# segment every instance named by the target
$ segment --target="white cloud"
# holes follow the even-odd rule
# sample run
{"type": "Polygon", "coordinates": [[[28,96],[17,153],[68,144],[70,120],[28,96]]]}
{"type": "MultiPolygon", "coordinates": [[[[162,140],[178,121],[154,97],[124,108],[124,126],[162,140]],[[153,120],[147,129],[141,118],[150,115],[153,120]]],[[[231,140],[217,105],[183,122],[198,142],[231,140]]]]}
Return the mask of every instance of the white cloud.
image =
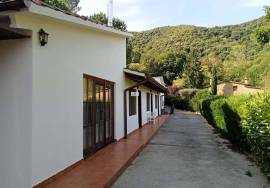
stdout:
{"type": "Polygon", "coordinates": [[[87,16],[94,13],[103,12],[107,12],[107,0],[81,0],[80,4],[78,5],[82,7],[82,9],[79,13],[83,15],[87,15],[87,16]]]}
{"type": "MultiPolygon", "coordinates": [[[[142,18],[140,19],[141,12],[141,8],[139,5],[141,0],[114,0],[114,16],[123,20],[127,23],[128,29],[129,30],[142,30],[146,28],[147,28],[147,23],[143,21],[136,21],[139,20],[145,20],[142,18]]],[[[79,13],[79,14],[88,16],[91,14],[102,12],[107,13],[107,0],[81,0],[80,5],[82,9],[79,13]]]]}
{"type": "MultiPolygon", "coordinates": [[[[107,12],[107,0],[81,0],[80,4],[78,5],[82,7],[82,10],[78,13],[85,15],[87,15],[100,12],[107,12]]],[[[128,6],[125,8],[132,8],[133,13],[134,11],[134,7],[132,6],[136,5],[137,2],[141,0],[114,0],[114,8],[118,7],[119,6],[128,6]]],[[[124,10],[127,12],[127,9],[124,10]]]]}
{"type": "Polygon", "coordinates": [[[140,13],[140,8],[137,6],[129,6],[131,7],[127,7],[127,9],[113,12],[115,13],[115,17],[118,17],[124,19],[133,18],[139,15],[140,13]]]}
{"type": "Polygon", "coordinates": [[[139,0],[114,0],[115,3],[128,4],[135,3],[139,0]]]}
{"type": "Polygon", "coordinates": [[[261,7],[267,5],[269,5],[270,4],[270,0],[248,0],[245,4],[245,6],[252,7],[261,7]]]}

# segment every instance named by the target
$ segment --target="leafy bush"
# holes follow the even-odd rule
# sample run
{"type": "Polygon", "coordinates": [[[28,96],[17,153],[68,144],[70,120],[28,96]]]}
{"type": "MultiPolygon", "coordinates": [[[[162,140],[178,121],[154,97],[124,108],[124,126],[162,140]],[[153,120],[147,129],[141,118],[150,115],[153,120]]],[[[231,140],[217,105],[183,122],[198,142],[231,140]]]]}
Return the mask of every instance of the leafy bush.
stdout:
{"type": "Polygon", "coordinates": [[[203,101],[202,113],[209,123],[213,125],[220,130],[221,133],[225,135],[229,132],[228,131],[226,127],[226,123],[224,117],[225,115],[222,108],[226,103],[226,102],[225,98],[209,98],[203,101]]]}
{"type": "Polygon", "coordinates": [[[165,105],[172,106],[170,105],[175,105],[173,106],[177,109],[184,110],[190,110],[191,108],[189,102],[189,100],[185,98],[181,97],[170,96],[166,96],[165,101],[165,105]]]}
{"type": "Polygon", "coordinates": [[[70,11],[69,5],[67,1],[65,0],[45,0],[44,2],[50,5],[58,8],[62,10],[69,11],[70,11]]]}
{"type": "Polygon", "coordinates": [[[191,102],[191,106],[193,110],[199,112],[200,110],[200,108],[202,100],[204,100],[209,97],[211,96],[210,91],[207,89],[203,89],[205,90],[198,90],[195,96],[192,98],[190,104],[191,102]]]}
{"type": "Polygon", "coordinates": [[[252,96],[234,96],[226,99],[226,106],[223,106],[223,110],[225,115],[226,126],[228,130],[228,137],[234,144],[238,144],[241,147],[247,150],[251,149],[250,148],[249,144],[247,142],[246,134],[244,129],[242,125],[243,111],[244,113],[246,103],[248,102],[251,97],[252,96]]]}
{"type": "MultiPolygon", "coordinates": [[[[220,27],[208,28],[189,26],[164,27],[142,32],[133,32],[134,36],[129,41],[132,53],[129,54],[133,57],[130,57],[128,63],[139,63],[146,67],[147,67],[146,72],[152,75],[163,75],[168,79],[181,79],[185,76],[181,72],[174,68],[172,72],[170,68],[176,66],[177,62],[172,59],[170,54],[167,59],[158,55],[164,53],[171,52],[176,55],[180,52],[186,54],[188,58],[184,64],[190,64],[189,56],[192,58],[197,58],[204,63],[202,60],[206,59],[212,55],[219,57],[226,69],[222,75],[229,81],[240,81],[247,77],[251,81],[253,80],[246,73],[249,68],[261,63],[260,57],[265,56],[269,57],[269,45],[261,46],[255,39],[254,33],[258,28],[263,28],[269,24],[265,18],[262,18],[239,25],[220,27]],[[245,53],[243,53],[243,49],[245,49],[245,53]]],[[[184,83],[179,82],[181,87],[189,84],[188,82],[184,83]]],[[[263,75],[262,72],[252,72],[257,75],[263,75]]],[[[260,83],[261,80],[257,80],[256,83],[260,83]]],[[[264,71],[264,69],[259,70],[264,71]]]]}
{"type": "Polygon", "coordinates": [[[267,175],[270,179],[270,94],[259,94],[248,101],[245,106],[245,110],[243,112],[242,125],[246,132],[248,144],[251,146],[251,150],[258,165],[262,167],[263,170],[267,175]]]}
{"type": "Polygon", "coordinates": [[[239,144],[241,143],[239,136],[240,134],[242,136],[240,128],[239,130],[240,122],[240,118],[236,112],[232,109],[230,105],[228,105],[228,99],[224,97],[217,97],[213,96],[201,101],[202,102],[201,109],[201,114],[205,117],[209,124],[213,125],[214,127],[218,129],[221,134],[226,137],[234,143],[239,144]]]}
{"type": "Polygon", "coordinates": [[[244,96],[222,97],[212,96],[207,93],[208,92],[203,90],[198,92],[192,100],[192,106],[204,116],[208,122],[219,130],[223,136],[225,136],[233,143],[246,150],[250,150],[253,155],[256,162],[262,169],[265,174],[270,178],[270,94],[259,94],[255,96],[244,96]]]}

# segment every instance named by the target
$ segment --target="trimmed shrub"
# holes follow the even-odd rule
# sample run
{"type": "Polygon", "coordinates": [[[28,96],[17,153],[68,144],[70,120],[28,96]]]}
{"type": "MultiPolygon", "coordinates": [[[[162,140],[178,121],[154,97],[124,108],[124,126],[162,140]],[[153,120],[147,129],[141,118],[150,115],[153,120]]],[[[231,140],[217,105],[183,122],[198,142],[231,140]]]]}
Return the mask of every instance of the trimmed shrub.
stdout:
{"type": "Polygon", "coordinates": [[[189,102],[187,98],[170,96],[166,97],[166,103],[170,105],[174,104],[177,109],[188,110],[192,109],[202,114],[210,124],[217,128],[221,134],[230,140],[234,144],[245,150],[251,151],[255,161],[265,174],[270,178],[270,94],[265,93],[252,96],[243,96],[221,97],[211,95],[209,90],[198,90],[195,96],[189,102]]]}
{"type": "Polygon", "coordinates": [[[211,108],[211,104],[215,101],[221,98],[221,97],[210,95],[205,98],[206,99],[201,99],[199,102],[198,107],[199,105],[199,112],[206,118],[209,123],[210,124],[215,126],[214,115],[213,109],[211,108]]]}
{"type": "Polygon", "coordinates": [[[249,150],[250,146],[247,143],[246,139],[246,135],[241,125],[241,118],[239,114],[226,102],[222,107],[222,108],[224,115],[224,119],[227,132],[226,135],[227,137],[232,143],[237,145],[246,150],[249,150]]]}
{"type": "Polygon", "coordinates": [[[189,99],[188,99],[181,97],[170,96],[166,96],[165,99],[165,105],[172,106],[170,105],[175,105],[173,106],[177,109],[184,110],[191,110],[190,103],[189,104],[189,99]]]}
{"type": "Polygon", "coordinates": [[[251,96],[245,95],[247,96],[232,96],[227,98],[227,102],[233,109],[235,111],[241,116],[242,116],[245,108],[245,104],[249,101],[249,99],[253,97],[251,96]]]}
{"type": "Polygon", "coordinates": [[[194,97],[192,98],[190,102],[191,104],[192,109],[197,112],[200,112],[201,110],[200,111],[202,100],[208,99],[207,98],[212,96],[209,90],[207,89],[203,89],[205,90],[198,90],[194,97]]]}
{"type": "Polygon", "coordinates": [[[256,162],[262,169],[265,174],[270,178],[270,94],[259,94],[255,96],[243,96],[223,97],[211,96],[205,91],[199,91],[192,100],[192,105],[196,111],[200,111],[209,123],[218,129],[222,135],[227,137],[232,143],[246,150],[250,150],[253,155],[256,162]]]}
{"type": "Polygon", "coordinates": [[[248,102],[247,102],[243,111],[242,125],[247,135],[247,142],[251,147],[251,151],[257,163],[262,169],[265,174],[270,178],[270,94],[260,94],[254,97],[250,98],[248,102]]]}
{"type": "Polygon", "coordinates": [[[167,95],[169,96],[165,96],[165,105],[169,106],[173,105],[174,101],[176,97],[171,95],[167,95]]]}
{"type": "MultiPolygon", "coordinates": [[[[206,100],[207,104],[204,105],[207,107],[204,107],[203,111],[205,111],[205,109],[209,109],[207,110],[210,111],[211,114],[207,115],[204,115],[210,124],[214,125],[215,127],[219,129],[219,130],[223,135],[227,135],[228,131],[226,125],[225,119],[225,115],[222,107],[226,104],[226,99],[224,98],[218,98],[214,99],[206,100]]],[[[205,112],[202,113],[205,114],[205,112]]]]}

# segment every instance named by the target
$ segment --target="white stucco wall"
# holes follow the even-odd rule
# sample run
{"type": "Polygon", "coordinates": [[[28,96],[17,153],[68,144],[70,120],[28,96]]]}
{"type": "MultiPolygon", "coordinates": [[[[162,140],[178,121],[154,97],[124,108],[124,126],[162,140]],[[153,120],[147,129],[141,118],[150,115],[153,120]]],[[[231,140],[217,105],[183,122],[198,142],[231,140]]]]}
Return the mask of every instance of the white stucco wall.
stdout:
{"type": "MultiPolygon", "coordinates": [[[[153,111],[156,118],[158,115],[158,109],[155,108],[155,94],[160,95],[159,93],[150,89],[145,86],[139,86],[138,90],[142,91],[141,92],[142,108],[142,124],[144,125],[147,123],[148,119],[147,119],[149,114],[151,114],[151,102],[150,105],[150,111],[147,111],[147,102],[146,104],[147,93],[153,94],[153,111]]],[[[139,123],[138,116],[139,112],[138,109],[138,98],[137,96],[136,109],[136,114],[132,116],[129,116],[129,92],[127,92],[127,126],[128,134],[129,134],[139,128],[139,123]]],[[[136,85],[136,83],[128,79],[126,79],[125,82],[126,86],[125,87],[127,88],[131,86],[136,85]]],[[[160,115],[161,113],[161,105],[160,107],[160,115]]],[[[151,98],[150,99],[151,101],[151,98]]]]}
{"type": "MultiPolygon", "coordinates": [[[[136,111],[137,113],[135,115],[131,116],[129,116],[129,91],[126,92],[127,105],[126,103],[127,107],[127,130],[128,134],[139,128],[138,115],[138,97],[136,97],[136,111]]],[[[125,81],[125,88],[127,88],[136,84],[136,83],[128,79],[123,80],[125,81]]]]}
{"type": "MultiPolygon", "coordinates": [[[[0,41],[0,113],[0,139],[1,153],[0,168],[5,170],[0,170],[0,182],[5,188],[14,187],[26,188],[36,185],[59,172],[83,158],[83,74],[87,74],[114,82],[115,86],[115,138],[120,140],[124,135],[123,90],[135,83],[126,80],[122,71],[126,64],[126,40],[124,36],[91,30],[87,28],[56,21],[45,17],[25,14],[18,14],[15,18],[17,27],[33,30],[32,39],[5,41],[0,41]],[[49,33],[49,42],[45,47],[41,47],[38,40],[38,32],[42,28],[49,33]]],[[[149,92],[149,88],[141,86],[142,96],[142,108],[143,124],[147,123],[146,100],[146,93],[149,92]]],[[[128,134],[138,128],[138,105],[137,107],[137,115],[128,118],[128,134]]],[[[153,108],[155,113],[157,116],[157,109],[153,108]]],[[[153,107],[155,102],[153,94],[153,107]]]]}
{"type": "Polygon", "coordinates": [[[32,106],[32,62],[31,39],[19,39],[17,40],[8,40],[0,41],[0,152],[0,187],[7,188],[14,188],[18,187],[23,188],[27,188],[31,187],[31,144],[32,106]]]}
{"type": "Polygon", "coordinates": [[[22,27],[30,28],[33,32],[33,100],[32,161],[32,185],[35,185],[83,158],[83,74],[87,74],[115,82],[115,138],[119,139],[123,137],[123,105],[124,75],[122,71],[125,66],[126,60],[126,39],[119,36],[90,30],[52,21],[48,19],[25,16],[19,16],[16,23],[22,27]],[[42,28],[49,33],[49,42],[45,47],[41,47],[38,41],[38,31],[42,28]]]}
{"type": "Polygon", "coordinates": [[[155,109],[155,94],[157,94],[157,92],[149,89],[150,88],[144,87],[146,86],[141,86],[140,89],[142,92],[142,120],[143,124],[146,124],[147,122],[147,117],[150,113],[151,115],[151,96],[150,99],[150,111],[147,111],[147,104],[146,100],[147,96],[147,93],[150,93],[150,97],[152,92],[153,96],[153,111],[156,118],[158,115],[158,109],[155,109]]]}

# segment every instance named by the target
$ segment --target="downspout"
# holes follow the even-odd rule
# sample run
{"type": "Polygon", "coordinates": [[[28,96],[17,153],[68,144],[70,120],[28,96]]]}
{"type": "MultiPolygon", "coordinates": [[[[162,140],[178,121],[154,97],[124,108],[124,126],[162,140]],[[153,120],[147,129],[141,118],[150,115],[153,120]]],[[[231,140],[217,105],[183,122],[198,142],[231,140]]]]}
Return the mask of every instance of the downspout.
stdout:
{"type": "Polygon", "coordinates": [[[141,82],[140,82],[133,86],[129,87],[124,90],[124,139],[127,139],[127,133],[128,135],[127,130],[127,91],[131,90],[135,88],[148,82],[149,80],[148,78],[146,79],[141,82]]]}

